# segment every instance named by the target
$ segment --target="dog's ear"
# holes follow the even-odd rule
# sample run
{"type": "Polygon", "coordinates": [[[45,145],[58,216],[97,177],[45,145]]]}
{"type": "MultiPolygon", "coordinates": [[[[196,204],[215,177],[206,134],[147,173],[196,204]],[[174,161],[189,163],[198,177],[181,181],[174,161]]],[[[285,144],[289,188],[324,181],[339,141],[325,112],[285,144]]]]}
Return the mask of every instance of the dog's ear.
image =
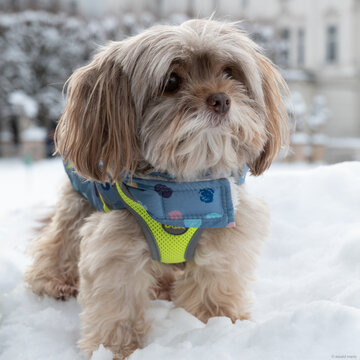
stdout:
{"type": "Polygon", "coordinates": [[[264,96],[265,108],[265,119],[267,136],[267,140],[263,149],[259,157],[254,161],[248,165],[253,175],[259,175],[269,168],[273,160],[279,153],[283,144],[287,149],[289,140],[288,121],[288,114],[283,100],[284,96],[288,94],[288,88],[284,80],[270,61],[266,57],[259,53],[256,54],[257,62],[262,81],[262,88],[264,96]]]}
{"type": "Polygon", "coordinates": [[[136,121],[133,100],[131,94],[128,76],[123,73],[119,59],[121,43],[112,43],[95,56],[91,63],[75,71],[67,82],[67,105],[56,129],[55,138],[56,149],[65,160],[69,160],[79,174],[88,179],[103,182],[107,180],[107,172],[114,180],[122,173],[133,173],[137,165],[139,151],[137,142],[136,129],[136,121]]]}

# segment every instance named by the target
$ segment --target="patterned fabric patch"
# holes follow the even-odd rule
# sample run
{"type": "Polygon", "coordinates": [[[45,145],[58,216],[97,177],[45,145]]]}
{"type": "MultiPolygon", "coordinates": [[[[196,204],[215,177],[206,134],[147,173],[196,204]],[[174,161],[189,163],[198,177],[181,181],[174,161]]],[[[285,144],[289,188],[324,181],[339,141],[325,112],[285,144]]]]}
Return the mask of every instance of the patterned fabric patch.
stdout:
{"type": "Polygon", "coordinates": [[[214,190],[210,188],[206,188],[199,190],[200,198],[201,201],[206,203],[210,203],[213,202],[214,196],[214,190]]]}
{"type": "Polygon", "coordinates": [[[174,210],[168,213],[169,218],[173,220],[177,220],[182,219],[183,215],[180,211],[176,210],[174,210]]]}
{"type": "Polygon", "coordinates": [[[187,227],[200,228],[201,226],[202,220],[200,219],[185,219],[184,222],[185,227],[187,227]]]}
{"type": "Polygon", "coordinates": [[[165,198],[170,198],[173,192],[171,188],[170,188],[165,185],[161,184],[156,184],[154,188],[157,193],[161,196],[165,198]]]}
{"type": "Polygon", "coordinates": [[[105,185],[103,184],[101,184],[102,189],[106,191],[108,191],[110,188],[110,183],[106,183],[105,185]]]}

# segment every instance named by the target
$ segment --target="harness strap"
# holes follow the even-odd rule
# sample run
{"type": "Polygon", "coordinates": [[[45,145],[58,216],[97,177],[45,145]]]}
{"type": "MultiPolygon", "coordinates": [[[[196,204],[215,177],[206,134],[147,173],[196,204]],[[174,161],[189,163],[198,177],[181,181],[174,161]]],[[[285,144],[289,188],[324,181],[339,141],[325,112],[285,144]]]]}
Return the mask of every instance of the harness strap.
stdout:
{"type": "Polygon", "coordinates": [[[196,246],[203,229],[191,227],[179,227],[164,225],[158,222],[151,217],[143,206],[133,200],[131,195],[123,183],[115,182],[114,188],[115,187],[123,204],[135,217],[141,226],[149,245],[151,253],[153,259],[165,263],[178,263],[191,260],[193,259],[196,246]]]}
{"type": "Polygon", "coordinates": [[[99,193],[99,197],[101,201],[103,208],[103,209],[105,213],[109,213],[111,211],[106,204],[104,200],[102,195],[99,193]]]}

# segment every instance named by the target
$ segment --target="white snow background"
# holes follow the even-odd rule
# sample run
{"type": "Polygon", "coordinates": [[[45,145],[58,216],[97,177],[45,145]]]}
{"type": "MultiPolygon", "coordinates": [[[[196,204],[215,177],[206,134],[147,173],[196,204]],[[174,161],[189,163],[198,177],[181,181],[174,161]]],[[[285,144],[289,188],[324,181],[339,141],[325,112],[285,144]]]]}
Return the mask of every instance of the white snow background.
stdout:
{"type": "MultiPolygon", "coordinates": [[[[324,360],[338,358],[360,358],[360,162],[349,162],[330,166],[315,167],[278,165],[259,178],[249,176],[245,185],[252,194],[265,198],[271,208],[272,218],[272,231],[262,251],[257,272],[258,280],[254,287],[255,299],[251,320],[233,323],[226,317],[211,318],[206,325],[182,309],[177,309],[168,301],[154,301],[147,315],[155,320],[144,349],[138,350],[131,356],[131,360],[173,359],[222,360],[242,359],[249,360],[285,360],[297,359],[324,360]]],[[[79,360],[83,358],[75,346],[79,335],[79,306],[74,298],[64,303],[46,297],[39,298],[26,289],[21,276],[31,259],[24,253],[29,241],[34,235],[34,229],[38,224],[37,219],[45,215],[55,203],[58,190],[65,178],[61,163],[55,159],[26,167],[19,161],[0,160],[0,360],[79,360]]],[[[111,360],[110,352],[101,347],[93,356],[92,360],[111,360]]]]}

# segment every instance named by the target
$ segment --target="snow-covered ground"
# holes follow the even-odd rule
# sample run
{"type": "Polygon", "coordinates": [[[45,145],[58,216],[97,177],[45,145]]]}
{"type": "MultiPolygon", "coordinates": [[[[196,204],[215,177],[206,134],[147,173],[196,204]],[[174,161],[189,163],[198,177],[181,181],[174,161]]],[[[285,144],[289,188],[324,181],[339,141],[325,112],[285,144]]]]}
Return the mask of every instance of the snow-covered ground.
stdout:
{"type": "MultiPolygon", "coordinates": [[[[147,340],[147,346],[131,355],[130,360],[173,359],[239,360],[283,360],[299,359],[322,360],[341,358],[360,359],[360,162],[310,168],[303,166],[276,165],[260,178],[248,177],[246,186],[250,192],[266,199],[271,208],[273,221],[272,232],[262,252],[257,273],[258,280],[255,286],[256,300],[252,312],[252,320],[233,323],[227,318],[213,318],[205,325],[182,309],[176,309],[167,301],[155,301],[147,314],[154,319],[153,328],[147,340]]],[[[75,345],[79,335],[79,307],[75,299],[63,303],[46,297],[40,299],[24,288],[22,274],[30,260],[24,252],[37,224],[36,219],[44,215],[55,202],[57,190],[65,177],[59,160],[44,161],[27,168],[21,162],[0,160],[0,360],[73,360],[82,359],[75,345]]],[[[112,359],[111,354],[103,348],[93,355],[93,360],[112,359]]]]}

